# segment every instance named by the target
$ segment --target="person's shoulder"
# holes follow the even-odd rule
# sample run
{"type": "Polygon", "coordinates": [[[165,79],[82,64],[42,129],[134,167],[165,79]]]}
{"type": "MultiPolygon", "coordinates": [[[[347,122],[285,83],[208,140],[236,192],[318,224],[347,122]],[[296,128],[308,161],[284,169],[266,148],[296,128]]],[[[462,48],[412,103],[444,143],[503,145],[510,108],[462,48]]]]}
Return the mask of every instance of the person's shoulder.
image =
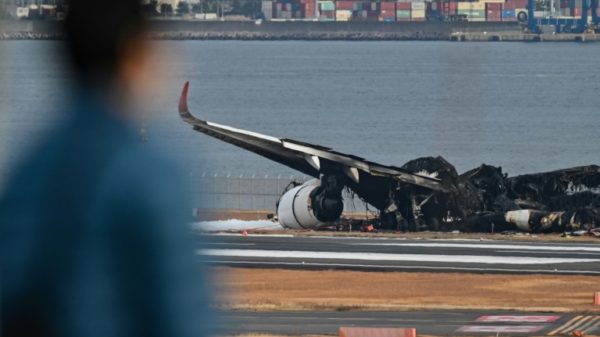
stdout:
{"type": "Polygon", "coordinates": [[[130,142],[119,149],[113,158],[112,169],[142,178],[150,178],[155,175],[160,175],[165,177],[176,178],[180,175],[181,168],[177,161],[170,155],[160,150],[156,146],[140,141],[130,142]]]}
{"type": "Polygon", "coordinates": [[[163,195],[183,194],[185,180],[180,166],[175,159],[150,144],[141,142],[128,142],[119,148],[117,152],[113,155],[100,184],[105,193],[116,194],[135,194],[144,199],[152,198],[156,199],[163,195]]]}
{"type": "Polygon", "coordinates": [[[2,195],[2,199],[21,196],[30,198],[37,193],[33,190],[38,190],[42,184],[43,180],[47,179],[47,172],[57,154],[56,139],[56,135],[50,133],[41,137],[44,141],[37,142],[30,148],[19,153],[14,154],[11,159],[14,163],[10,165],[2,195]]]}

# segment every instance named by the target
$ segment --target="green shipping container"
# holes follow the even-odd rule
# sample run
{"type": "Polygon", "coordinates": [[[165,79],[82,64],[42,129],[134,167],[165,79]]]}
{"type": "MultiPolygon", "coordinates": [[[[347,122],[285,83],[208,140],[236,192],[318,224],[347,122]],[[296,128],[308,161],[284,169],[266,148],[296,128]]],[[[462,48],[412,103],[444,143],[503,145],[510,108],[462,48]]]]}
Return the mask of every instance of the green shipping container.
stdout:
{"type": "Polygon", "coordinates": [[[396,17],[399,18],[411,18],[411,11],[409,10],[397,10],[396,13],[396,17]]]}
{"type": "Polygon", "coordinates": [[[327,11],[331,11],[335,10],[335,6],[334,2],[330,1],[322,1],[324,2],[319,2],[319,4],[321,8],[321,10],[327,11]]]}
{"type": "Polygon", "coordinates": [[[469,18],[484,18],[486,17],[485,12],[485,10],[481,11],[482,10],[458,10],[457,13],[459,15],[466,15],[468,19],[469,18]]]}

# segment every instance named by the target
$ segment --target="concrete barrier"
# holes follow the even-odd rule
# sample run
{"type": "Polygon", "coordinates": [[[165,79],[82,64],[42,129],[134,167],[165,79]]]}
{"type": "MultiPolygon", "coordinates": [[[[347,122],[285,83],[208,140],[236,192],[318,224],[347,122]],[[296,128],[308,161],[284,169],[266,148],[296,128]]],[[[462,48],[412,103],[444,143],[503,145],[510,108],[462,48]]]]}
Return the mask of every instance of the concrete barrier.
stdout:
{"type": "Polygon", "coordinates": [[[340,327],[339,332],[339,337],[416,337],[416,328],[378,328],[356,327],[340,327]]]}

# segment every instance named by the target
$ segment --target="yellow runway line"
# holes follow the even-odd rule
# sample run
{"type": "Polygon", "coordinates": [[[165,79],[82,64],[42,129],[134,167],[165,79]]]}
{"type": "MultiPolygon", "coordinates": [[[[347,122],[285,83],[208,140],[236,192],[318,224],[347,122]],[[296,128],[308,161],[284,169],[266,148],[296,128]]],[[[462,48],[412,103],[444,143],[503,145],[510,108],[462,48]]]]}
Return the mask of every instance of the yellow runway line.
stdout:
{"type": "Polygon", "coordinates": [[[552,336],[559,332],[567,327],[569,327],[577,321],[583,317],[584,316],[577,316],[572,319],[558,328],[547,334],[550,336],[552,336]]]}

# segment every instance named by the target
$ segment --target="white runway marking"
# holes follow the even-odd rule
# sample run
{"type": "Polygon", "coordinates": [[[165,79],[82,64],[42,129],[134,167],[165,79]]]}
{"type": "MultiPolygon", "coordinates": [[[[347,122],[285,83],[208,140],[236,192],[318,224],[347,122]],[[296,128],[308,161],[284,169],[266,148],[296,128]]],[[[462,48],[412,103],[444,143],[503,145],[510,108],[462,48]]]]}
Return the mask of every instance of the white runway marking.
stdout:
{"type": "Polygon", "coordinates": [[[360,252],[356,253],[346,252],[327,252],[305,251],[239,249],[204,249],[197,252],[202,255],[213,256],[234,257],[274,258],[317,259],[354,260],[383,261],[429,262],[450,263],[466,263],[524,265],[552,264],[569,263],[594,262],[600,262],[600,259],[564,258],[529,257],[503,256],[461,255],[406,254],[393,254],[360,252]]]}
{"type": "Polygon", "coordinates": [[[522,250],[534,251],[538,250],[543,251],[575,251],[600,252],[600,247],[584,246],[559,246],[537,245],[515,245],[493,244],[472,244],[450,243],[355,243],[351,245],[380,246],[391,246],[414,247],[445,248],[465,248],[488,249],[522,250]]]}
{"type": "Polygon", "coordinates": [[[480,317],[474,322],[489,323],[551,323],[559,320],[562,316],[554,315],[485,315],[480,317]]]}
{"type": "Polygon", "coordinates": [[[458,329],[457,332],[474,333],[498,333],[496,334],[505,333],[529,333],[529,334],[537,332],[543,329],[546,326],[540,325],[533,325],[529,326],[519,325],[501,325],[495,326],[491,325],[481,326],[464,326],[458,329]]]}
{"type": "MultiPolygon", "coordinates": [[[[558,253],[566,255],[580,255],[595,256],[600,257],[600,252],[573,252],[569,251],[565,252],[547,251],[535,251],[532,253],[539,254],[556,254],[558,253]]],[[[530,254],[533,252],[530,250],[495,250],[495,252],[502,253],[519,253],[530,254]]]]}
{"type": "MultiPolygon", "coordinates": [[[[255,234],[249,233],[245,236],[250,237],[257,237],[278,238],[292,238],[295,236],[291,234],[255,234]]],[[[235,236],[240,237],[243,235],[239,233],[207,233],[203,235],[210,236],[235,236]]]]}
{"type": "Polygon", "coordinates": [[[244,265],[279,266],[306,267],[329,268],[359,268],[389,270],[417,270],[444,271],[456,271],[485,272],[518,273],[531,273],[554,274],[558,273],[565,274],[581,274],[600,275],[600,271],[576,270],[537,269],[498,268],[491,268],[487,267],[483,268],[477,267],[429,266],[391,265],[363,264],[333,263],[309,262],[287,262],[283,261],[279,262],[271,261],[251,261],[229,260],[208,260],[207,263],[233,265],[244,265]]]}

